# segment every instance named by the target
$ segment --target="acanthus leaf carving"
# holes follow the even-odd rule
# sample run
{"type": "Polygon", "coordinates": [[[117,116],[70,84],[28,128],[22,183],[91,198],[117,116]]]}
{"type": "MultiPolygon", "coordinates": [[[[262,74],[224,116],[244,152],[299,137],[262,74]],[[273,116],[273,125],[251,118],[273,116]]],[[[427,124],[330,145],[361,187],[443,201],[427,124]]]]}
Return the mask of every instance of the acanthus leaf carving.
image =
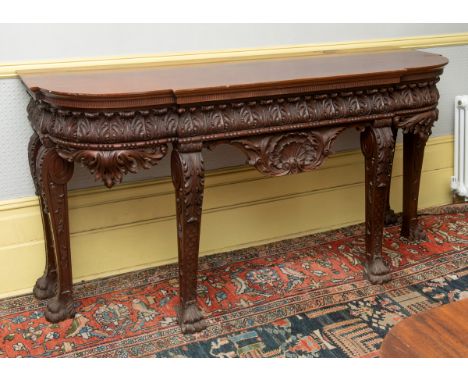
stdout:
{"type": "Polygon", "coordinates": [[[87,143],[114,144],[122,141],[129,142],[150,140],[175,136],[178,124],[178,115],[173,109],[159,109],[138,111],[88,112],[61,110],[53,110],[42,104],[32,100],[28,107],[28,115],[34,130],[53,137],[74,142],[87,143]]]}
{"type": "Polygon", "coordinates": [[[393,87],[378,87],[365,90],[354,90],[287,97],[279,97],[254,101],[238,101],[225,104],[203,105],[184,108],[164,108],[135,111],[92,112],[55,110],[40,101],[31,101],[28,107],[29,118],[36,131],[62,140],[87,143],[113,144],[123,140],[127,142],[142,141],[179,136],[186,137],[196,134],[211,134],[262,128],[268,129],[272,127],[315,122],[319,124],[334,119],[347,118],[353,123],[367,116],[385,113],[392,113],[396,111],[435,106],[439,96],[436,86],[437,78],[430,81],[400,85],[393,87]]]}
{"type": "Polygon", "coordinates": [[[128,173],[136,173],[138,168],[147,169],[157,164],[167,153],[167,145],[162,144],[150,149],[132,150],[112,150],[108,151],[90,150],[74,150],[57,148],[57,151],[60,156],[70,162],[77,162],[87,167],[97,180],[102,180],[109,189],[114,185],[120,183],[124,175],[128,173]]]}
{"type": "Polygon", "coordinates": [[[35,188],[35,192],[38,197],[40,193],[40,189],[38,181],[38,176],[36,168],[36,160],[38,151],[42,144],[40,140],[39,136],[35,131],[30,138],[28,146],[28,158],[30,170],[33,181],[35,188]]]}
{"type": "Polygon", "coordinates": [[[372,183],[375,187],[380,188],[385,187],[389,184],[391,177],[391,169],[392,161],[394,150],[394,139],[391,130],[389,130],[390,124],[389,121],[387,126],[385,128],[378,126],[375,122],[374,127],[368,126],[361,134],[361,149],[366,159],[366,172],[375,174],[375,178],[372,183]],[[371,169],[375,166],[375,170],[371,169]]]}
{"type": "MultiPolygon", "coordinates": [[[[56,285],[55,296],[48,302],[45,317],[49,322],[57,322],[74,316],[75,312],[73,303],[71,283],[70,235],[68,221],[67,184],[73,173],[73,163],[69,163],[58,155],[55,149],[42,146],[40,146],[37,152],[36,168],[37,180],[41,195],[41,204],[45,217],[48,221],[49,237],[45,236],[47,241],[50,236],[53,244],[47,250],[53,250],[55,258],[57,262],[59,280],[56,285]]],[[[55,285],[54,280],[51,285],[55,285]]]]}
{"type": "Polygon", "coordinates": [[[301,132],[295,132],[264,136],[257,136],[223,142],[233,145],[239,148],[246,154],[249,164],[255,166],[261,173],[277,176],[299,173],[317,168],[322,164],[324,160],[330,153],[331,146],[335,138],[347,127],[333,127],[335,128],[318,129],[301,132]]]}
{"type": "Polygon", "coordinates": [[[179,260],[180,304],[177,309],[178,320],[183,333],[192,333],[206,328],[202,313],[198,307],[196,300],[197,271],[201,220],[204,185],[204,166],[201,151],[202,146],[185,145],[178,145],[173,149],[171,158],[172,178],[176,195],[177,223],[177,230],[179,246],[179,260]]]}
{"type": "Polygon", "coordinates": [[[386,265],[382,257],[382,247],[384,214],[390,185],[394,147],[394,139],[391,127],[391,119],[374,121],[373,125],[368,125],[361,134],[361,148],[365,158],[365,182],[366,186],[365,190],[366,206],[366,250],[369,260],[366,266],[367,276],[372,283],[382,283],[390,279],[389,267],[386,265]]]}
{"type": "Polygon", "coordinates": [[[180,218],[188,223],[198,221],[201,212],[203,200],[204,180],[204,164],[203,159],[200,153],[185,153],[174,150],[172,153],[171,165],[172,169],[172,177],[177,197],[179,201],[177,204],[178,208],[183,206],[183,211],[178,211],[180,218]]]}
{"type": "Polygon", "coordinates": [[[438,118],[438,109],[434,109],[428,111],[412,115],[400,117],[402,116],[394,117],[394,125],[398,128],[402,129],[404,134],[408,133],[417,134],[426,141],[430,135],[432,131],[432,127],[434,123],[438,118]]]}
{"type": "Polygon", "coordinates": [[[437,78],[430,81],[400,85],[396,87],[378,87],[365,90],[354,90],[305,95],[290,97],[280,97],[255,101],[247,101],[233,102],[228,105],[197,106],[179,109],[180,122],[178,129],[180,136],[185,137],[194,135],[194,130],[199,134],[221,133],[225,131],[235,131],[262,128],[268,129],[272,127],[314,122],[319,124],[334,119],[347,118],[352,122],[363,120],[365,116],[392,113],[396,111],[435,106],[438,100],[438,93],[435,85],[437,78]],[[219,117],[215,110],[221,110],[224,123],[219,123],[219,117]]]}

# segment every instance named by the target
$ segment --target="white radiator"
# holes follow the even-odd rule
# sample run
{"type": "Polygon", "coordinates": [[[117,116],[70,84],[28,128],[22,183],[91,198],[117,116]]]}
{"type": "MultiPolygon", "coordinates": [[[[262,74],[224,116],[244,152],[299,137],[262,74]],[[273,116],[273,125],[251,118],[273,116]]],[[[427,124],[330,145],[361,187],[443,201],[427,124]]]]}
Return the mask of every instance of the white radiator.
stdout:
{"type": "Polygon", "coordinates": [[[451,185],[452,191],[461,197],[464,197],[466,202],[468,199],[468,120],[468,95],[455,97],[455,116],[454,139],[454,174],[451,180],[451,185]]]}

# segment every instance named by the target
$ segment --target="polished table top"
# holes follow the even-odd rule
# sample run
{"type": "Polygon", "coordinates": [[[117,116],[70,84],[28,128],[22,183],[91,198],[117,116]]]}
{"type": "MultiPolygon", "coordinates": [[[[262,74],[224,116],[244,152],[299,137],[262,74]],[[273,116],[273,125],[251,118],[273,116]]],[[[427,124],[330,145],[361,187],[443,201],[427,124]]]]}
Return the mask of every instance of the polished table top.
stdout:
{"type": "Polygon", "coordinates": [[[313,91],[353,88],[360,86],[394,84],[413,79],[415,75],[437,71],[449,62],[445,57],[435,54],[411,50],[399,50],[368,53],[327,54],[301,58],[277,59],[220,63],[112,70],[77,71],[20,73],[20,77],[33,97],[41,99],[52,105],[73,108],[107,109],[164,106],[252,98],[256,97],[306,93],[313,91]]]}
{"type": "Polygon", "coordinates": [[[429,358],[440,357],[444,358],[453,357],[468,357],[468,299],[464,299],[434,308],[407,318],[400,322],[393,328],[389,332],[383,341],[380,353],[380,357],[393,358],[429,358]]]}

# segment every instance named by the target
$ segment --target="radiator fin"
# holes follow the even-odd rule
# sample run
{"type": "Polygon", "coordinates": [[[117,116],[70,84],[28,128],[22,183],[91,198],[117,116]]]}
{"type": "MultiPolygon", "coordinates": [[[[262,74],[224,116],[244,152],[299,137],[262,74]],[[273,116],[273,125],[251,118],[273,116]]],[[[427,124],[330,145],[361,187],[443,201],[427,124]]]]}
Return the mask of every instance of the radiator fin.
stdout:
{"type": "Polygon", "coordinates": [[[451,180],[451,188],[454,193],[461,197],[465,197],[465,202],[468,198],[468,156],[467,152],[468,148],[468,95],[455,97],[455,112],[454,119],[455,123],[454,130],[454,174],[451,180]]]}

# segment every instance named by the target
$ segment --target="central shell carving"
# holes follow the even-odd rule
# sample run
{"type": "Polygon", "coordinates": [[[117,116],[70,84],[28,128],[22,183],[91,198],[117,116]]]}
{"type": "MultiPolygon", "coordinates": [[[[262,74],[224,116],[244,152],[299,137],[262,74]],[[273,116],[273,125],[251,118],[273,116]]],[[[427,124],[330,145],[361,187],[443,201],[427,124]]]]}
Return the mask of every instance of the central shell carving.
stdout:
{"type": "Polygon", "coordinates": [[[271,151],[270,159],[270,164],[276,167],[279,171],[283,171],[287,174],[291,173],[291,174],[301,172],[315,163],[319,164],[320,159],[321,145],[319,140],[314,136],[301,136],[298,134],[291,134],[281,138],[276,142],[270,141],[271,151]]]}
{"type": "Polygon", "coordinates": [[[321,165],[330,152],[330,146],[334,140],[345,127],[337,127],[335,128],[317,129],[312,131],[281,134],[270,136],[254,137],[227,142],[238,147],[247,155],[249,164],[254,166],[261,172],[266,174],[278,176],[298,173],[317,168],[321,165]]]}

